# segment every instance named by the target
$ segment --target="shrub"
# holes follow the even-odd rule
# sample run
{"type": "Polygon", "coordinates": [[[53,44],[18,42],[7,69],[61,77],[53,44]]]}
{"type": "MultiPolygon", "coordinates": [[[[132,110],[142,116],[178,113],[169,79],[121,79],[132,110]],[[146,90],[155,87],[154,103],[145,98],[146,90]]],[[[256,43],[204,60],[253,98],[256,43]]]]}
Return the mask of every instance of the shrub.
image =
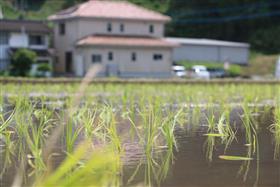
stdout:
{"type": "Polygon", "coordinates": [[[47,63],[41,63],[40,65],[39,63],[37,70],[40,71],[45,72],[52,71],[52,70],[51,66],[47,63]]]}
{"type": "Polygon", "coordinates": [[[10,74],[14,76],[27,76],[31,68],[31,66],[34,62],[35,64],[36,57],[37,57],[35,52],[32,51],[27,49],[21,48],[22,49],[18,49],[15,53],[12,54],[11,61],[11,70],[10,74]]]}
{"type": "Polygon", "coordinates": [[[232,65],[232,63],[227,71],[230,77],[236,77],[241,75],[242,71],[241,67],[238,65],[232,65]]]}

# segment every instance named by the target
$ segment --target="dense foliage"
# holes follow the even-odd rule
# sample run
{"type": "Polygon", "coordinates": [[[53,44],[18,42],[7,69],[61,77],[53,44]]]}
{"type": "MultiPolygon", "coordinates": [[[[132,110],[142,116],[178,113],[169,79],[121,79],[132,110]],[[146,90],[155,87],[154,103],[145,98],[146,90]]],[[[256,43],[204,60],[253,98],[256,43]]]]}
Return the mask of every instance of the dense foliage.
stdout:
{"type": "Polygon", "coordinates": [[[202,0],[191,1],[173,0],[170,3],[170,7],[167,13],[172,16],[173,21],[170,27],[169,33],[176,36],[189,37],[210,38],[235,41],[250,42],[253,48],[266,52],[275,53],[280,51],[280,44],[279,40],[275,40],[275,37],[278,37],[277,31],[280,23],[280,14],[279,10],[280,6],[280,1],[262,0],[224,0],[216,1],[210,0],[206,1],[202,0]]]}
{"type": "Polygon", "coordinates": [[[30,50],[26,49],[19,49],[14,53],[13,53],[11,62],[12,62],[11,72],[9,73],[15,76],[27,76],[29,72],[30,68],[31,70],[31,65],[35,63],[36,57],[36,53],[30,50]]]}

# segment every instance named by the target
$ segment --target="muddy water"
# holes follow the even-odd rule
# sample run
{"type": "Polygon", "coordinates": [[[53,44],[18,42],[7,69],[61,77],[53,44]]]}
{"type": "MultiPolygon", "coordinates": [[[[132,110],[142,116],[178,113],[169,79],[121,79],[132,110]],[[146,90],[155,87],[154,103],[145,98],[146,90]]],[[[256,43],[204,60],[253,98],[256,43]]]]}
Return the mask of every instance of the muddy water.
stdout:
{"type": "MultiPolygon", "coordinates": [[[[273,158],[274,153],[273,134],[267,129],[272,122],[273,117],[270,115],[258,117],[257,121],[259,125],[258,141],[259,147],[255,154],[252,155],[253,161],[233,161],[223,160],[218,157],[221,155],[246,156],[249,148],[246,144],[244,129],[240,118],[238,118],[240,110],[231,113],[232,119],[231,123],[236,126],[236,137],[225,152],[225,146],[220,137],[214,137],[210,138],[204,135],[207,131],[207,122],[205,118],[200,118],[197,125],[194,119],[188,120],[194,124],[189,124],[184,127],[178,127],[175,132],[177,145],[178,149],[174,149],[171,154],[166,148],[160,148],[155,151],[154,157],[152,163],[148,164],[149,160],[145,156],[143,148],[139,147],[136,142],[126,142],[124,146],[127,155],[123,158],[124,164],[124,168],[122,176],[123,186],[129,186],[145,184],[149,184],[153,186],[174,187],[204,187],[208,186],[217,187],[251,187],[255,186],[262,187],[280,187],[280,161],[273,158]],[[164,168],[167,170],[166,176],[158,171],[164,168]],[[210,144],[214,142],[214,145],[210,144]],[[211,153],[211,159],[209,158],[211,153]]],[[[0,186],[11,186],[17,171],[13,166],[5,170],[0,182],[0,186]]],[[[4,151],[1,155],[0,164],[1,170],[4,167],[5,157],[4,151]]]]}
{"type": "MultiPolygon", "coordinates": [[[[228,161],[219,159],[218,156],[224,154],[224,147],[218,145],[214,147],[213,158],[212,162],[206,159],[205,150],[203,147],[206,141],[205,137],[199,136],[193,137],[189,137],[182,133],[178,136],[179,152],[175,153],[175,159],[174,163],[170,168],[170,176],[163,182],[161,186],[232,186],[254,186],[254,184],[258,184],[258,186],[265,187],[271,186],[278,187],[280,186],[280,161],[273,161],[273,148],[271,145],[271,137],[264,134],[260,136],[260,150],[259,154],[260,158],[259,162],[254,158],[256,160],[251,161],[248,175],[246,181],[243,181],[244,173],[237,174],[244,163],[244,161],[228,161]],[[257,168],[259,164],[259,179],[257,179],[257,168]]],[[[228,155],[246,155],[246,150],[241,143],[233,143],[228,151],[228,155]]]]}
{"type": "MultiPolygon", "coordinates": [[[[245,133],[240,119],[235,117],[231,123],[233,123],[237,126],[236,137],[226,150],[219,137],[213,137],[215,145],[211,146],[206,146],[210,144],[209,139],[205,135],[207,128],[203,127],[202,124],[192,132],[188,130],[180,128],[176,130],[176,136],[178,151],[174,150],[174,159],[170,165],[169,165],[167,177],[161,180],[157,175],[150,174],[151,176],[151,183],[153,186],[174,187],[204,187],[208,186],[215,187],[251,187],[255,186],[262,187],[280,187],[280,160],[275,160],[273,156],[274,154],[273,135],[267,128],[273,123],[271,122],[272,116],[270,115],[265,117],[263,116],[258,117],[258,121],[260,130],[258,134],[258,139],[259,149],[252,155],[253,161],[235,161],[223,160],[218,157],[221,155],[242,156],[246,156],[249,148],[246,146],[245,133]],[[209,159],[207,150],[211,150],[212,147],[212,161],[209,159]]],[[[125,186],[140,184],[147,178],[148,167],[146,163],[142,165],[134,178],[133,182],[127,182],[139,165],[136,161],[135,164],[130,164],[125,167],[124,175],[123,179],[125,186]]],[[[203,124],[203,119],[199,121],[203,124]]],[[[153,169],[157,170],[157,166],[153,169]]]]}
{"type": "MultiPolygon", "coordinates": [[[[206,140],[205,136],[194,136],[192,137],[187,135],[183,132],[178,132],[177,137],[179,151],[174,154],[175,159],[169,169],[169,172],[167,178],[160,182],[160,186],[173,187],[183,187],[181,186],[198,187],[210,186],[221,187],[250,187],[254,186],[265,187],[280,187],[280,161],[273,160],[273,148],[271,144],[271,137],[264,133],[260,136],[259,145],[260,143],[259,161],[256,160],[256,156],[250,163],[247,179],[243,179],[245,173],[238,173],[240,169],[245,163],[244,161],[228,161],[219,159],[218,156],[224,154],[224,146],[215,145],[212,163],[207,159],[205,153],[206,151],[204,147],[206,140]]],[[[233,143],[227,153],[231,155],[246,155],[246,149],[241,141],[233,143]]],[[[136,178],[135,176],[134,184],[141,183],[143,180],[146,167],[144,165],[136,178]]],[[[131,167],[125,169],[125,174],[124,181],[127,181],[135,168],[131,167]]],[[[154,179],[153,179],[153,185],[158,182],[154,179]]]]}

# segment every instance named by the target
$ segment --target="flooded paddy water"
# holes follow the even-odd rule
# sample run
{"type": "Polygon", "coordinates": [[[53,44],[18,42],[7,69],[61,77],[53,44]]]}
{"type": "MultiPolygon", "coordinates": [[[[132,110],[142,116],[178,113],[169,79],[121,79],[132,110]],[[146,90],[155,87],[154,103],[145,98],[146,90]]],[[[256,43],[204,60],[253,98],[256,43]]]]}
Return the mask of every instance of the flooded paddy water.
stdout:
{"type": "Polygon", "coordinates": [[[10,85],[6,85],[6,91],[1,90],[1,111],[0,132],[1,160],[0,186],[11,186],[20,175],[20,186],[72,186],[154,186],[179,187],[183,186],[196,187],[211,186],[240,187],[280,187],[280,116],[278,87],[261,85],[249,86],[228,85],[224,86],[177,86],[173,85],[163,86],[132,85],[128,86],[98,86],[89,88],[88,93],[75,105],[75,87],[67,88],[63,93],[60,88],[48,88],[51,93],[41,92],[44,87],[28,86],[22,95],[17,92],[23,85],[15,89],[10,85]],[[88,144],[86,148],[76,154],[80,146],[88,144]],[[40,90],[34,94],[36,87],[40,90]],[[52,146],[48,145],[55,140],[52,146]]]}

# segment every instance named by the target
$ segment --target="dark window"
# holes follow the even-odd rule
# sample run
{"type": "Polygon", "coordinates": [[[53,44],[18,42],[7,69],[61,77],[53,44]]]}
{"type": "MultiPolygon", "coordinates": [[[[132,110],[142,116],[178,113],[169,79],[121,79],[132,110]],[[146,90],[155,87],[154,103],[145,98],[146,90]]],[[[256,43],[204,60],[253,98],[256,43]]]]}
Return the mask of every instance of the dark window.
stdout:
{"type": "Polygon", "coordinates": [[[109,52],[108,55],[108,60],[111,61],[113,60],[113,52],[109,52]]]}
{"type": "Polygon", "coordinates": [[[61,35],[65,35],[65,23],[60,23],[59,26],[59,34],[61,35]]]}
{"type": "Polygon", "coordinates": [[[29,37],[29,45],[44,45],[45,44],[44,37],[40,35],[32,35],[30,36],[29,37]]]}
{"type": "Polygon", "coordinates": [[[154,33],[154,26],[152,25],[149,26],[149,31],[150,33],[154,33]]]}
{"type": "Polygon", "coordinates": [[[92,57],[92,63],[101,63],[102,61],[102,56],[98,54],[93,54],[92,57]]]}
{"type": "Polygon", "coordinates": [[[113,24],[109,23],[107,25],[107,31],[110,32],[112,31],[112,25],[113,24]]]}
{"type": "Polygon", "coordinates": [[[137,56],[135,52],[133,52],[131,56],[131,59],[134,63],[137,59],[137,56]]]}
{"type": "Polygon", "coordinates": [[[72,52],[66,52],[65,55],[65,65],[66,67],[65,68],[67,73],[72,73],[72,52]]]}
{"type": "Polygon", "coordinates": [[[9,43],[8,39],[9,41],[9,34],[6,32],[0,32],[0,44],[7,44],[9,43]]]}
{"type": "Polygon", "coordinates": [[[154,54],[153,57],[154,60],[159,61],[157,60],[162,60],[163,58],[162,54],[154,54]]]}
{"type": "Polygon", "coordinates": [[[125,29],[124,24],[121,24],[120,27],[120,31],[123,32],[124,32],[125,29]]]}

